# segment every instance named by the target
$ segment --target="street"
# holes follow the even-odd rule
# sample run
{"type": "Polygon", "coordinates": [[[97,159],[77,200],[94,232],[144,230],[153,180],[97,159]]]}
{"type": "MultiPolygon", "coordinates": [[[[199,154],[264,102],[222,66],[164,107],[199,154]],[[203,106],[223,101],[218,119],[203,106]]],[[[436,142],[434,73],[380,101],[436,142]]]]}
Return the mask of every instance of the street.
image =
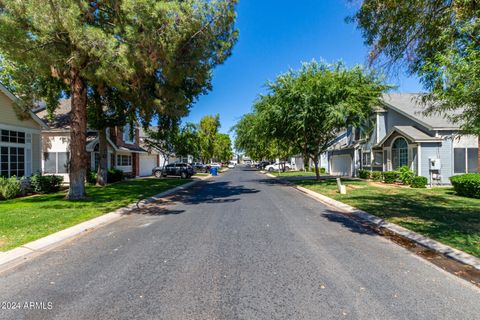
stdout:
{"type": "Polygon", "coordinates": [[[399,246],[365,229],[325,206],[291,188],[249,169],[238,167],[202,183],[172,198],[172,202],[151,207],[99,229],[17,267],[0,274],[0,319],[308,319],[480,319],[480,290],[467,282],[443,271],[399,246]],[[25,302],[37,302],[36,306],[24,307],[25,302]],[[13,311],[12,302],[21,306],[13,311]]]}

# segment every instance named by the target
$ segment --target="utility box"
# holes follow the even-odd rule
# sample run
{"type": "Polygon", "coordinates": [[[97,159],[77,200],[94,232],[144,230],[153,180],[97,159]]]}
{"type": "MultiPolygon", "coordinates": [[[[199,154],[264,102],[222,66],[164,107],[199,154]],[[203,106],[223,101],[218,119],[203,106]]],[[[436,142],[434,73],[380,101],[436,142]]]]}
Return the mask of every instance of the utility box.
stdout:
{"type": "Polygon", "coordinates": [[[432,170],[440,170],[441,168],[441,163],[440,159],[436,158],[429,158],[429,169],[432,170]]]}

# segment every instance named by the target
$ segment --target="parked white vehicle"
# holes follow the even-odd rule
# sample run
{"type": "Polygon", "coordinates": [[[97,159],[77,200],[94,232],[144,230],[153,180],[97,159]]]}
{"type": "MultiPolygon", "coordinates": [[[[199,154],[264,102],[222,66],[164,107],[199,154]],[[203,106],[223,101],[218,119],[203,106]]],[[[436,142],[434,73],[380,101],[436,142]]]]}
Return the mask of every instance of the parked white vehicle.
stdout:
{"type": "Polygon", "coordinates": [[[237,163],[231,162],[229,162],[228,167],[228,168],[233,169],[231,168],[235,168],[236,164],[237,163]]]}
{"type": "Polygon", "coordinates": [[[285,166],[285,170],[291,170],[291,165],[288,163],[282,163],[276,162],[276,163],[268,165],[265,168],[265,170],[270,172],[275,171],[282,170],[283,168],[283,166],[285,166]]]}
{"type": "Polygon", "coordinates": [[[212,163],[208,165],[212,168],[222,169],[220,168],[223,166],[219,163],[212,163]]]}

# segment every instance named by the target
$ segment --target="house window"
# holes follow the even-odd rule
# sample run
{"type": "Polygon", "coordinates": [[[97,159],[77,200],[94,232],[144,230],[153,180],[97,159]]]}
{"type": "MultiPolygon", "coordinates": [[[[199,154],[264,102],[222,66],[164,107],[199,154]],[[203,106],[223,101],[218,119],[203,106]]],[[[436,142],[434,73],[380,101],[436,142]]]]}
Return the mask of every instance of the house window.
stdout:
{"type": "Polygon", "coordinates": [[[454,173],[474,173],[478,172],[478,148],[454,148],[454,173]]]}
{"type": "Polygon", "coordinates": [[[408,164],[408,144],[406,140],[405,139],[400,137],[395,140],[392,147],[392,156],[393,170],[395,170],[403,166],[409,165],[408,164]]]}
{"type": "Polygon", "coordinates": [[[0,175],[5,177],[9,177],[13,176],[20,177],[25,175],[25,148],[19,147],[6,147],[2,146],[0,149],[0,175]]]}
{"type": "Polygon", "coordinates": [[[130,155],[117,155],[117,166],[131,166],[132,164],[132,156],[130,155]]]}
{"type": "Polygon", "coordinates": [[[123,141],[126,143],[130,144],[134,144],[135,138],[135,128],[133,128],[133,136],[130,135],[131,128],[130,124],[128,124],[124,126],[123,131],[123,141]]]}
{"type": "Polygon", "coordinates": [[[69,156],[69,152],[44,152],[44,165],[43,172],[53,174],[64,174],[68,173],[69,156]]]}
{"type": "Polygon", "coordinates": [[[97,170],[99,166],[100,157],[98,152],[95,152],[93,153],[94,157],[94,170],[97,170]]]}
{"type": "Polygon", "coordinates": [[[14,131],[10,130],[1,130],[1,139],[0,137],[1,142],[13,143],[18,144],[25,144],[25,133],[23,132],[14,131]]]}
{"type": "Polygon", "coordinates": [[[374,151],[374,155],[373,164],[375,166],[382,166],[383,162],[383,155],[381,151],[376,151],[375,153],[374,151]]]}
{"type": "Polygon", "coordinates": [[[366,153],[363,153],[363,165],[366,166],[370,166],[371,164],[371,156],[370,152],[366,153]]]}
{"type": "Polygon", "coordinates": [[[477,173],[478,171],[478,148],[468,148],[467,151],[467,168],[469,173],[477,173]]]}

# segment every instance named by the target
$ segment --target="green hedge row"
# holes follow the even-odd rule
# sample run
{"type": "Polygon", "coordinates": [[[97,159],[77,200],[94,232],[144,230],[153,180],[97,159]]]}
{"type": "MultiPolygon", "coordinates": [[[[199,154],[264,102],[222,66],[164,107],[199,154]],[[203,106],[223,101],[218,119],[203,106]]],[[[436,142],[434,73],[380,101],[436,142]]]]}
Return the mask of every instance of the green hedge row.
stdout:
{"type": "Polygon", "coordinates": [[[455,176],[449,177],[454,189],[458,195],[474,198],[480,198],[480,174],[476,173],[469,173],[471,174],[466,174],[455,176]]]}
{"type": "Polygon", "coordinates": [[[43,194],[56,192],[60,190],[63,179],[61,176],[49,175],[42,176],[39,172],[30,177],[23,177],[19,179],[17,177],[13,176],[9,178],[0,177],[0,198],[7,199],[11,199],[19,196],[23,196],[33,192],[43,194]]]}
{"type": "Polygon", "coordinates": [[[403,167],[398,171],[389,171],[385,172],[365,170],[366,169],[359,170],[359,178],[364,179],[370,179],[374,181],[383,181],[388,184],[393,184],[400,180],[404,185],[409,185],[414,188],[425,188],[428,183],[427,178],[422,176],[415,176],[413,171],[412,171],[407,167],[403,167]]]}
{"type": "MultiPolygon", "coordinates": [[[[125,176],[123,171],[118,169],[112,168],[107,170],[107,183],[111,183],[118,182],[124,180],[125,176]]],[[[91,184],[96,184],[97,172],[92,170],[89,170],[87,174],[87,182],[91,184]]]]}

